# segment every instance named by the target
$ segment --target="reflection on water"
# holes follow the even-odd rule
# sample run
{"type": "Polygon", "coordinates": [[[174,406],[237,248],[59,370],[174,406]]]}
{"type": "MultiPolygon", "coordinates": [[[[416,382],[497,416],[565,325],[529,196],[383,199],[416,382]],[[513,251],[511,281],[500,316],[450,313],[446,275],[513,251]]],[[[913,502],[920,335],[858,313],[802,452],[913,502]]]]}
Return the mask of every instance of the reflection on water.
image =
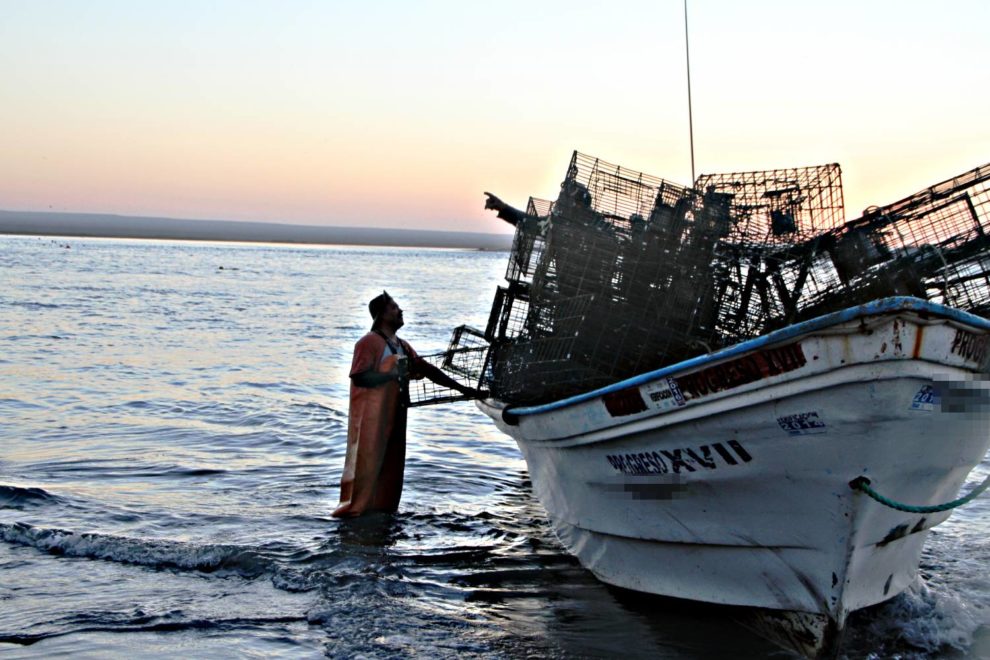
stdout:
{"type": "MultiPolygon", "coordinates": [[[[561,551],[530,491],[524,464],[516,447],[468,403],[411,410],[405,496],[399,513],[342,521],[332,519],[346,440],[347,376],[353,344],[369,326],[365,302],[386,287],[406,309],[404,336],[422,353],[445,349],[450,328],[461,323],[484,326],[491,296],[504,268],[504,255],[475,252],[259,246],[72,239],[72,251],[40,239],[0,237],[0,601],[0,650],[14,658],[55,655],[227,656],[508,657],[765,657],[779,652],[738,625],[726,610],[608,589],[561,551]]],[[[850,658],[869,654],[937,657],[975,651],[990,619],[986,501],[978,501],[938,529],[925,551],[924,583],[860,619],[851,635],[850,658]]]]}

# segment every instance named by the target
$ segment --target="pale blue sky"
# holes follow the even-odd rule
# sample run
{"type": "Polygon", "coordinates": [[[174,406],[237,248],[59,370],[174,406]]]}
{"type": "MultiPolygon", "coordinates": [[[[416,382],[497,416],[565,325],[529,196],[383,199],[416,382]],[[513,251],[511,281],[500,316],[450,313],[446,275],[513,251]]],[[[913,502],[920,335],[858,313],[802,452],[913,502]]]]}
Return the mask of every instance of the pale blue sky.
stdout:
{"type": "MultiPolygon", "coordinates": [[[[0,0],[0,208],[103,212],[347,225],[399,226],[490,231],[501,226],[481,210],[483,189],[521,205],[529,194],[553,198],[573,148],[685,184],[690,180],[681,1],[628,2],[373,3],[224,1],[183,2],[0,0]]],[[[737,171],[838,162],[843,166],[847,215],[852,218],[868,204],[886,203],[990,159],[990,2],[927,2],[709,2],[689,5],[697,172],[737,171]]]]}

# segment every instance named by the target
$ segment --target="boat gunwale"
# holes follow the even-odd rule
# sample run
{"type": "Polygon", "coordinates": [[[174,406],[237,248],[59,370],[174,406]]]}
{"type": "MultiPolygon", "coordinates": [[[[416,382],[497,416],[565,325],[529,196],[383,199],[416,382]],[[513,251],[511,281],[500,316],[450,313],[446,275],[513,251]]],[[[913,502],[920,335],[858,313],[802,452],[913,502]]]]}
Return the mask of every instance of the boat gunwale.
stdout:
{"type": "Polygon", "coordinates": [[[502,413],[518,417],[536,415],[551,412],[589,401],[610,393],[645,384],[678,372],[695,369],[709,364],[803,336],[843,323],[870,316],[900,312],[912,312],[925,313],[940,317],[982,330],[990,331],[990,320],[956,309],[913,297],[899,296],[881,299],[807,320],[719,350],[715,352],[698,356],[628,378],[594,390],[537,406],[505,407],[502,413]]]}
{"type": "MultiPolygon", "coordinates": [[[[723,414],[761,404],[769,400],[781,400],[786,397],[800,396],[815,391],[866,382],[866,372],[870,370],[876,371],[876,363],[844,364],[842,368],[802,377],[799,382],[809,382],[817,377],[828,377],[826,385],[814,384],[806,390],[788,391],[783,390],[797,382],[790,380],[727,395],[707,400],[699,401],[692,405],[636,418],[627,418],[615,425],[602,426],[568,435],[544,437],[516,437],[517,442],[524,442],[531,446],[550,446],[558,448],[582,447],[615,440],[625,435],[644,432],[666,427],[687,424],[715,414],[723,414]],[[736,400],[731,407],[725,408],[719,405],[730,400],[736,400]],[[856,374],[864,374],[863,378],[858,378],[856,374]]],[[[875,382],[887,382],[903,378],[928,378],[912,368],[910,372],[871,374],[869,380],[875,382]]],[[[887,360],[880,363],[888,370],[893,361],[887,360]]]]}

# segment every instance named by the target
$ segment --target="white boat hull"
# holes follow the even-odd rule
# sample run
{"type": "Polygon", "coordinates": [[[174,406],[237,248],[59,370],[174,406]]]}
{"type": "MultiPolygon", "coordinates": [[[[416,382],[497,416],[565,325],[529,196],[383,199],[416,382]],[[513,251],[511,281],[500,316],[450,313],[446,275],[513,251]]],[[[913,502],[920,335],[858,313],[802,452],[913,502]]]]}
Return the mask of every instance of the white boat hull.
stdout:
{"type": "Polygon", "coordinates": [[[516,439],[528,465],[534,489],[564,546],[603,582],[644,592],[699,601],[814,614],[840,629],[849,612],[892,598],[914,580],[926,532],[950,513],[910,514],[888,508],[851,489],[850,480],[865,475],[886,497],[922,506],[954,500],[967,475],[990,447],[988,387],[979,375],[987,371],[988,327],[929,314],[926,304],[891,305],[841,314],[726,351],[646,375],[569,402],[505,414],[505,405],[491,400],[480,405],[504,431],[516,439]]]}

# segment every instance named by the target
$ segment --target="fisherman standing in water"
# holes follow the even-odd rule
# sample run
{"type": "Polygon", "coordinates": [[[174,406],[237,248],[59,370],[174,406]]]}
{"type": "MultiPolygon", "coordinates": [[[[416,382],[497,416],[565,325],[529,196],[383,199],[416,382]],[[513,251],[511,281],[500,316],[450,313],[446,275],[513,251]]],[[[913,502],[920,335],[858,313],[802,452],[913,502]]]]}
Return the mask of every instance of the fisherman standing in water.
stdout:
{"type": "Polygon", "coordinates": [[[456,390],[472,398],[479,398],[482,394],[477,390],[463,386],[420,357],[407,342],[397,337],[396,333],[404,324],[402,310],[386,291],[369,302],[369,310],[373,320],[372,329],[356,343],[350,374],[350,396],[347,451],[340,489],[340,503],[332,515],[336,517],[354,517],[370,512],[396,512],[403,486],[408,398],[408,380],[425,377],[442,386],[456,390]]]}

